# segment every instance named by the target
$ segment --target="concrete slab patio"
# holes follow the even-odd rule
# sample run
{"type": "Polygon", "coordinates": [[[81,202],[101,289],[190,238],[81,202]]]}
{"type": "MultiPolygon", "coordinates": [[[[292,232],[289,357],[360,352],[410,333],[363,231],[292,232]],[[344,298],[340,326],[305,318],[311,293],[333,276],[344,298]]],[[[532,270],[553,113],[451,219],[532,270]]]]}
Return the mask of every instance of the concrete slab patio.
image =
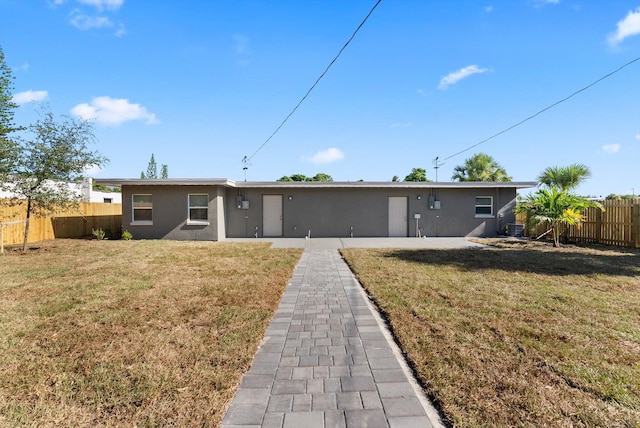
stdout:
{"type": "MultiPolygon", "coordinates": [[[[336,249],[345,246],[382,246],[366,238],[329,238],[325,240],[303,240],[305,250],[282,297],[280,304],[268,328],[250,369],[242,379],[239,388],[222,421],[222,428],[272,427],[283,428],[346,427],[426,428],[443,426],[438,414],[417,384],[385,325],[336,249]]],[[[269,240],[276,246],[285,245],[279,240],[269,240]]],[[[391,247],[408,247],[387,241],[391,247]]],[[[469,242],[458,241],[458,246],[466,247],[469,242]]]]}
{"type": "Polygon", "coordinates": [[[313,238],[309,239],[301,238],[228,238],[226,242],[268,242],[272,243],[273,248],[294,248],[317,249],[365,248],[468,248],[483,247],[483,245],[471,241],[464,237],[423,237],[419,238],[415,237],[392,238],[388,237],[375,237],[371,238],[313,238]]]}

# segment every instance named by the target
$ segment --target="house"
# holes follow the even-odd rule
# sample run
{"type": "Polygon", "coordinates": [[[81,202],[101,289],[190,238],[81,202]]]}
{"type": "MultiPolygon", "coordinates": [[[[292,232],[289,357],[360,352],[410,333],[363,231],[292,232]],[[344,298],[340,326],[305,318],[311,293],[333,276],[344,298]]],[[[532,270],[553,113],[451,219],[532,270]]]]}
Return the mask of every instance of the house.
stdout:
{"type": "MultiPolygon", "coordinates": [[[[87,177],[79,181],[73,182],[48,181],[44,184],[52,188],[54,183],[57,188],[64,188],[66,186],[74,197],[76,197],[83,202],[106,203],[121,203],[122,201],[120,192],[108,192],[96,190],[93,189],[93,178],[87,177]]],[[[0,187],[0,198],[12,198],[16,197],[16,193],[11,191],[11,186],[7,186],[9,187],[3,191],[0,187]]]]}
{"type": "Polygon", "coordinates": [[[238,182],[227,179],[95,179],[99,184],[122,187],[123,227],[139,239],[211,240],[218,241],[228,238],[257,237],[363,237],[428,236],[494,236],[504,232],[507,224],[515,222],[516,189],[536,187],[537,182],[251,182],[238,182]]]}

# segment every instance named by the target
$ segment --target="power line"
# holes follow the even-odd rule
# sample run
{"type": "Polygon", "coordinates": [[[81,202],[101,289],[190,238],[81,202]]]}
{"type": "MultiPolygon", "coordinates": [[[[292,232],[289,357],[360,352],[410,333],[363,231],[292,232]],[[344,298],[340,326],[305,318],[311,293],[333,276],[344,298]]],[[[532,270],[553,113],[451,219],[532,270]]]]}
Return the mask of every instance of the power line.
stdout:
{"type": "Polygon", "coordinates": [[[609,77],[615,74],[630,65],[640,60],[640,56],[630,61],[611,72],[605,75],[588,85],[578,90],[566,97],[546,107],[534,114],[507,128],[469,147],[443,159],[445,161],[459,155],[493,139],[519,126],[556,106],[568,100],[578,94],[590,88],[609,77]]]}
{"type": "Polygon", "coordinates": [[[251,160],[278,132],[296,111],[309,95],[341,55],[342,53],[354,38],[361,28],[365,23],[382,0],[378,0],[347,41],[342,47],[337,54],[301,99],[275,130],[255,152],[251,155],[242,159],[246,169],[247,162],[251,160]]]}

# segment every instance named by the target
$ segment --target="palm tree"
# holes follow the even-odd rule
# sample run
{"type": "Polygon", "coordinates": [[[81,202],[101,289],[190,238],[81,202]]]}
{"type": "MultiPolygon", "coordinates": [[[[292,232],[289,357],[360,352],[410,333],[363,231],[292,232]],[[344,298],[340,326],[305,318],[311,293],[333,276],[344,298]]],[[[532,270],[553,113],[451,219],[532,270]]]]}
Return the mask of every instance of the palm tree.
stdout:
{"type": "Polygon", "coordinates": [[[592,175],[588,166],[581,164],[572,164],[565,167],[560,167],[556,166],[547,168],[542,172],[538,178],[539,181],[550,188],[555,188],[565,192],[575,188],[592,175]]]}
{"type": "Polygon", "coordinates": [[[578,224],[583,220],[582,211],[589,207],[596,207],[604,209],[599,203],[592,201],[580,196],[575,195],[555,187],[551,187],[547,189],[543,188],[532,194],[527,195],[518,205],[516,209],[516,213],[526,212],[535,224],[548,223],[551,229],[555,248],[560,246],[560,237],[563,230],[568,226],[578,224]]]}
{"type": "Polygon", "coordinates": [[[502,182],[511,181],[512,177],[508,176],[505,169],[490,156],[484,153],[477,153],[470,158],[466,159],[463,165],[455,166],[452,178],[453,181],[467,182],[471,181],[480,182],[502,182]]]}

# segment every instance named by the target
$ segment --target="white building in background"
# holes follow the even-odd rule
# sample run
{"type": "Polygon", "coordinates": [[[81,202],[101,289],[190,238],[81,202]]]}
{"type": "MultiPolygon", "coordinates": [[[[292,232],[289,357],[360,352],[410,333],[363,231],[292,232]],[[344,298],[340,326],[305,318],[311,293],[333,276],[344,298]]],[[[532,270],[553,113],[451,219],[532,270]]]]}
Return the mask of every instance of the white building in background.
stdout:
{"type": "MultiPolygon", "coordinates": [[[[83,202],[108,203],[115,203],[122,204],[122,194],[119,192],[106,192],[93,190],[93,178],[88,177],[79,182],[71,182],[67,183],[69,187],[75,194],[80,195],[83,202]]],[[[16,196],[10,191],[6,191],[0,190],[0,198],[11,198],[16,196]]]]}

